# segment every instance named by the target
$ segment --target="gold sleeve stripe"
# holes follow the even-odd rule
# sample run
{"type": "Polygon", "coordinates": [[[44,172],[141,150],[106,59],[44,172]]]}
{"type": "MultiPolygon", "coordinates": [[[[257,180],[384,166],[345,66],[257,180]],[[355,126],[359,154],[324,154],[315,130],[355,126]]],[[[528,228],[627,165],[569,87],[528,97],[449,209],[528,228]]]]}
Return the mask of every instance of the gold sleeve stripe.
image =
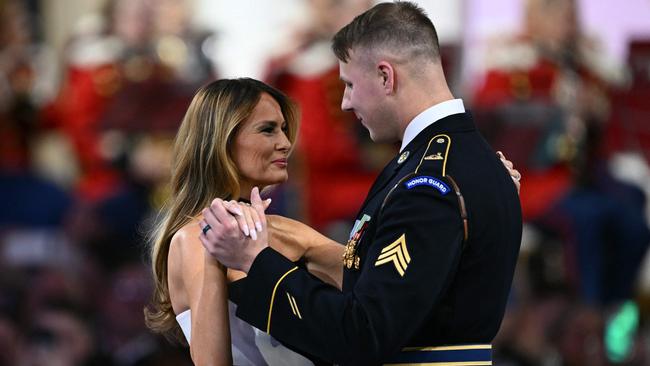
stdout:
{"type": "Polygon", "coordinates": [[[390,365],[409,366],[450,366],[491,366],[493,362],[489,361],[463,361],[459,362],[435,362],[413,363],[397,363],[383,364],[386,366],[390,365]]]}
{"type": "Polygon", "coordinates": [[[281,281],[289,274],[294,271],[298,269],[298,267],[294,267],[288,271],[283,275],[280,278],[276,283],[273,290],[272,294],[268,313],[267,328],[266,332],[270,334],[270,328],[272,312],[276,291],[281,281]]]}
{"type": "Polygon", "coordinates": [[[444,134],[441,134],[434,136],[429,142],[425,151],[425,153],[422,157],[415,171],[416,175],[429,149],[432,142],[438,138],[443,137],[447,138],[447,145],[446,149],[443,163],[442,176],[446,176],[446,166],[447,158],[451,143],[451,139],[448,135],[444,134]]]}
{"type": "Polygon", "coordinates": [[[295,315],[297,315],[296,310],[294,307],[294,305],[292,301],[291,296],[290,297],[289,293],[286,293],[287,297],[293,313],[295,315]]]}
{"type": "Polygon", "coordinates": [[[447,346],[425,347],[409,347],[403,348],[403,351],[436,351],[457,350],[480,349],[492,349],[492,344],[479,344],[477,345],[467,345],[447,346]]]}
{"type": "Polygon", "coordinates": [[[293,306],[294,306],[297,313],[298,318],[301,319],[302,319],[302,317],[296,302],[295,297],[291,297],[293,301],[293,306]]]}

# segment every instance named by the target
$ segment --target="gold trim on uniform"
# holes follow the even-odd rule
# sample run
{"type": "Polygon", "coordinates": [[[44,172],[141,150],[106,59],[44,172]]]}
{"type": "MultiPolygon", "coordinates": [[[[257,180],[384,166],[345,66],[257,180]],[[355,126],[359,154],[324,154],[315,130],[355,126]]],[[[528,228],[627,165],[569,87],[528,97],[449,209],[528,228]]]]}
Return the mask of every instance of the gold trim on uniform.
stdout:
{"type": "Polygon", "coordinates": [[[386,263],[392,262],[399,274],[403,277],[406,270],[411,259],[406,246],[405,234],[402,234],[397,240],[384,248],[382,250],[375,264],[376,267],[386,263]]]}
{"type": "Polygon", "coordinates": [[[423,366],[427,365],[444,366],[491,366],[493,362],[489,361],[462,361],[458,362],[435,362],[413,363],[397,363],[383,364],[386,366],[390,365],[409,366],[423,366]]]}
{"type": "Polygon", "coordinates": [[[267,328],[266,332],[270,334],[270,328],[272,311],[275,297],[276,291],[281,281],[289,274],[294,271],[298,269],[298,267],[294,267],[288,271],[283,275],[282,275],[276,283],[273,290],[270,303],[267,322],[267,328]]]}
{"type": "Polygon", "coordinates": [[[417,174],[421,165],[424,160],[443,160],[442,173],[442,177],[446,176],[446,166],[448,153],[451,145],[451,139],[448,135],[444,134],[440,134],[433,137],[429,142],[425,151],[425,153],[421,159],[415,171],[416,175],[417,174]],[[446,144],[442,146],[434,146],[433,154],[428,155],[431,146],[434,141],[438,144],[446,144]]]}
{"type": "Polygon", "coordinates": [[[437,152],[436,154],[432,154],[425,157],[424,160],[442,160],[444,159],[441,153],[442,152],[437,152]]]}
{"type": "Polygon", "coordinates": [[[292,296],[287,292],[286,294],[293,313],[296,316],[300,319],[302,319],[302,317],[296,302],[295,298],[292,296]]]}
{"type": "Polygon", "coordinates": [[[479,344],[477,345],[464,345],[446,346],[424,347],[406,347],[401,350],[403,351],[444,351],[451,350],[484,349],[492,349],[492,344],[479,344]]]}

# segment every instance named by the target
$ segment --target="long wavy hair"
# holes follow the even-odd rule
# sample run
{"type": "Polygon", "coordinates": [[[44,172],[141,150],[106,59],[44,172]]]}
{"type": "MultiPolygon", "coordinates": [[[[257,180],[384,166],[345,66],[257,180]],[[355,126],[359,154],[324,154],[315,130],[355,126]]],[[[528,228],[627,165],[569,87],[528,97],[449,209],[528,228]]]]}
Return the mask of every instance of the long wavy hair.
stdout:
{"type": "Polygon", "coordinates": [[[175,139],[171,177],[171,197],[161,212],[161,216],[149,242],[154,285],[151,303],[144,309],[145,323],[153,331],[161,333],[171,339],[183,340],[182,334],[176,322],[170,298],[168,283],[168,256],[171,240],[174,234],[193,219],[215,198],[229,199],[240,197],[239,174],[239,168],[234,164],[232,153],[232,145],[240,125],[249,118],[260,99],[263,93],[267,93],[278,102],[287,125],[287,136],[292,145],[295,141],[298,127],[298,114],[296,106],[286,95],[262,82],[247,78],[218,80],[203,87],[197,91],[185,115],[175,139]]]}

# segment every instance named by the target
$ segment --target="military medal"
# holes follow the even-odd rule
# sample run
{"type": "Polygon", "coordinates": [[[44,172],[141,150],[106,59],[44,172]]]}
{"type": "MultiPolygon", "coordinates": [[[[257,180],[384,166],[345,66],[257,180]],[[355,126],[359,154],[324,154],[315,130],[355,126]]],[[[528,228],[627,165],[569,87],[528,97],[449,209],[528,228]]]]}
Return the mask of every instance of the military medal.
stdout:
{"type": "MultiPolygon", "coordinates": [[[[358,243],[355,239],[351,239],[347,242],[343,255],[343,263],[346,268],[351,269],[355,263],[356,261],[356,247],[358,243]]],[[[358,266],[354,266],[357,267],[354,269],[358,269],[358,266]]]]}
{"type": "Polygon", "coordinates": [[[360,257],[356,253],[357,248],[361,237],[363,232],[367,226],[368,222],[364,222],[359,229],[347,243],[343,255],[343,262],[345,267],[349,269],[360,269],[360,257]]]}
{"type": "Polygon", "coordinates": [[[346,245],[344,252],[342,256],[343,262],[344,267],[348,269],[360,269],[360,257],[356,254],[357,248],[363,233],[367,227],[370,220],[370,216],[364,214],[361,220],[357,220],[349,240],[346,245]]]}

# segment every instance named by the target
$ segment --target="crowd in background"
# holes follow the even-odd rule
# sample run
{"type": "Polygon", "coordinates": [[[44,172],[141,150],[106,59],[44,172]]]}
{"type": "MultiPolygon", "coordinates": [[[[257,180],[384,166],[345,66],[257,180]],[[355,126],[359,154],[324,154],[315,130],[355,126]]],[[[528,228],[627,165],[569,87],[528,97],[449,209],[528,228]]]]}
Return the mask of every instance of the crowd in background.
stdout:
{"type": "MultiPolygon", "coordinates": [[[[167,195],[172,140],[196,88],[220,76],[205,49],[219,38],[191,27],[188,4],[178,0],[109,0],[101,13],[84,17],[76,23],[60,59],[42,40],[39,1],[0,0],[0,307],[0,365],[190,365],[189,353],[182,345],[169,342],[145,329],[142,311],[152,291],[147,256],[148,234],[167,195]]],[[[577,21],[574,0],[521,0],[526,12],[524,31],[489,46],[485,74],[468,90],[459,91],[488,141],[507,156],[523,174],[521,195],[525,232],[509,307],[494,345],[496,365],[650,365],[650,288],[643,286],[644,261],[650,238],[647,195],[650,190],[650,39],[631,40],[624,72],[616,72],[600,66],[597,42],[583,34],[577,21]]],[[[331,35],[373,1],[306,0],[313,11],[309,29],[296,29],[293,41],[268,62],[264,80],[288,93],[302,108],[300,137],[291,161],[290,182],[265,193],[273,197],[272,211],[302,220],[341,242],[345,242],[354,216],[375,176],[398,148],[372,144],[353,114],[339,110],[343,87],[338,78],[338,63],[328,47],[331,35]]],[[[460,45],[446,44],[441,51],[451,80],[462,55],[460,45]]]]}

